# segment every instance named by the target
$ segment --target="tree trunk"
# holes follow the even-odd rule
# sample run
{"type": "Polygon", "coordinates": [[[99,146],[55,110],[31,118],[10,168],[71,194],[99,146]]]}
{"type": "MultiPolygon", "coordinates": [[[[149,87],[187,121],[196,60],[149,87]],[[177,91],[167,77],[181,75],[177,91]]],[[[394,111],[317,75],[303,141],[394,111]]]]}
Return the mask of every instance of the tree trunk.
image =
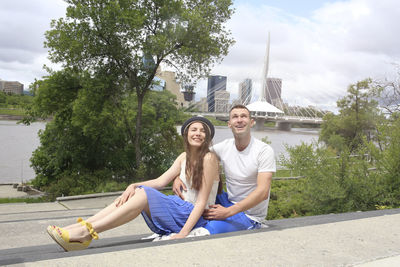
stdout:
{"type": "Polygon", "coordinates": [[[138,170],[140,169],[141,161],[141,148],[140,144],[141,134],[141,130],[142,112],[142,108],[144,96],[144,94],[138,94],[137,97],[137,105],[138,103],[137,110],[136,124],[135,147],[135,153],[136,165],[136,169],[138,170]]]}

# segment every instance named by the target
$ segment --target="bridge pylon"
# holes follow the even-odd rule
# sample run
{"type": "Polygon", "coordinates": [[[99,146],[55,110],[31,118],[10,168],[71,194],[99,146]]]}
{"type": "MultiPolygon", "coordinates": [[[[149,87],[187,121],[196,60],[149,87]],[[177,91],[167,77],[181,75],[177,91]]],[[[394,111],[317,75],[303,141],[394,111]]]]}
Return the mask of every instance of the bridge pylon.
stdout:
{"type": "Polygon", "coordinates": [[[283,121],[277,121],[276,123],[276,127],[278,130],[285,131],[291,131],[291,122],[283,121]]]}
{"type": "Polygon", "coordinates": [[[261,117],[257,117],[255,120],[255,130],[258,131],[264,131],[265,125],[264,127],[265,119],[266,118],[261,117]]]}

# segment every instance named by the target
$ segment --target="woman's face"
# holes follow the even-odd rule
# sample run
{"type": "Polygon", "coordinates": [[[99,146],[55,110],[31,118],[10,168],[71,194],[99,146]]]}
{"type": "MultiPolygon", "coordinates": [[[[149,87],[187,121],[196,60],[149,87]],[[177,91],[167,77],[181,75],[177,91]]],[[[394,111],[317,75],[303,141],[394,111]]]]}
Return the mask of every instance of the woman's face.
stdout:
{"type": "Polygon", "coordinates": [[[195,147],[200,147],[204,142],[206,137],[206,133],[202,123],[198,122],[195,122],[191,124],[188,129],[188,142],[190,146],[195,147]]]}

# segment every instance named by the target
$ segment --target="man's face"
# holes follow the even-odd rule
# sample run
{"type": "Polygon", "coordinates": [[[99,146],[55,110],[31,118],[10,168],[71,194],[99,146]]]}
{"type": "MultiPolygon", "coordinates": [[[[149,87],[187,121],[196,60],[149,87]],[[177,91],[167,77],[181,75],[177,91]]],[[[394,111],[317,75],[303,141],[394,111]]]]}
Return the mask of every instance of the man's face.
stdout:
{"type": "Polygon", "coordinates": [[[250,117],[248,110],[241,108],[236,108],[238,109],[233,109],[230,113],[230,117],[228,122],[228,126],[230,127],[232,131],[235,136],[243,136],[250,135],[250,130],[254,123],[254,122],[250,117]]]}

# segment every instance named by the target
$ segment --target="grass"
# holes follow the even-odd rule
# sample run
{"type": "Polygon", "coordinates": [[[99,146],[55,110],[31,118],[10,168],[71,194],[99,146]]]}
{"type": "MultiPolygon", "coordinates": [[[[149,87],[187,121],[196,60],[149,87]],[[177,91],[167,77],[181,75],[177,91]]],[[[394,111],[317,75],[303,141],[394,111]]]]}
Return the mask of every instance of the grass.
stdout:
{"type": "Polygon", "coordinates": [[[213,117],[205,116],[205,117],[211,121],[214,126],[226,126],[228,125],[226,121],[222,121],[217,119],[213,117]]]}
{"type": "Polygon", "coordinates": [[[267,127],[274,128],[276,123],[274,122],[265,122],[264,125],[264,127],[267,127]]]}
{"type": "Polygon", "coordinates": [[[0,108],[0,115],[10,115],[23,116],[25,115],[25,111],[22,109],[12,109],[4,108],[0,108]]]}
{"type": "Polygon", "coordinates": [[[0,198],[0,204],[17,203],[38,203],[49,202],[49,199],[46,197],[39,197],[35,198],[0,198]]]}

